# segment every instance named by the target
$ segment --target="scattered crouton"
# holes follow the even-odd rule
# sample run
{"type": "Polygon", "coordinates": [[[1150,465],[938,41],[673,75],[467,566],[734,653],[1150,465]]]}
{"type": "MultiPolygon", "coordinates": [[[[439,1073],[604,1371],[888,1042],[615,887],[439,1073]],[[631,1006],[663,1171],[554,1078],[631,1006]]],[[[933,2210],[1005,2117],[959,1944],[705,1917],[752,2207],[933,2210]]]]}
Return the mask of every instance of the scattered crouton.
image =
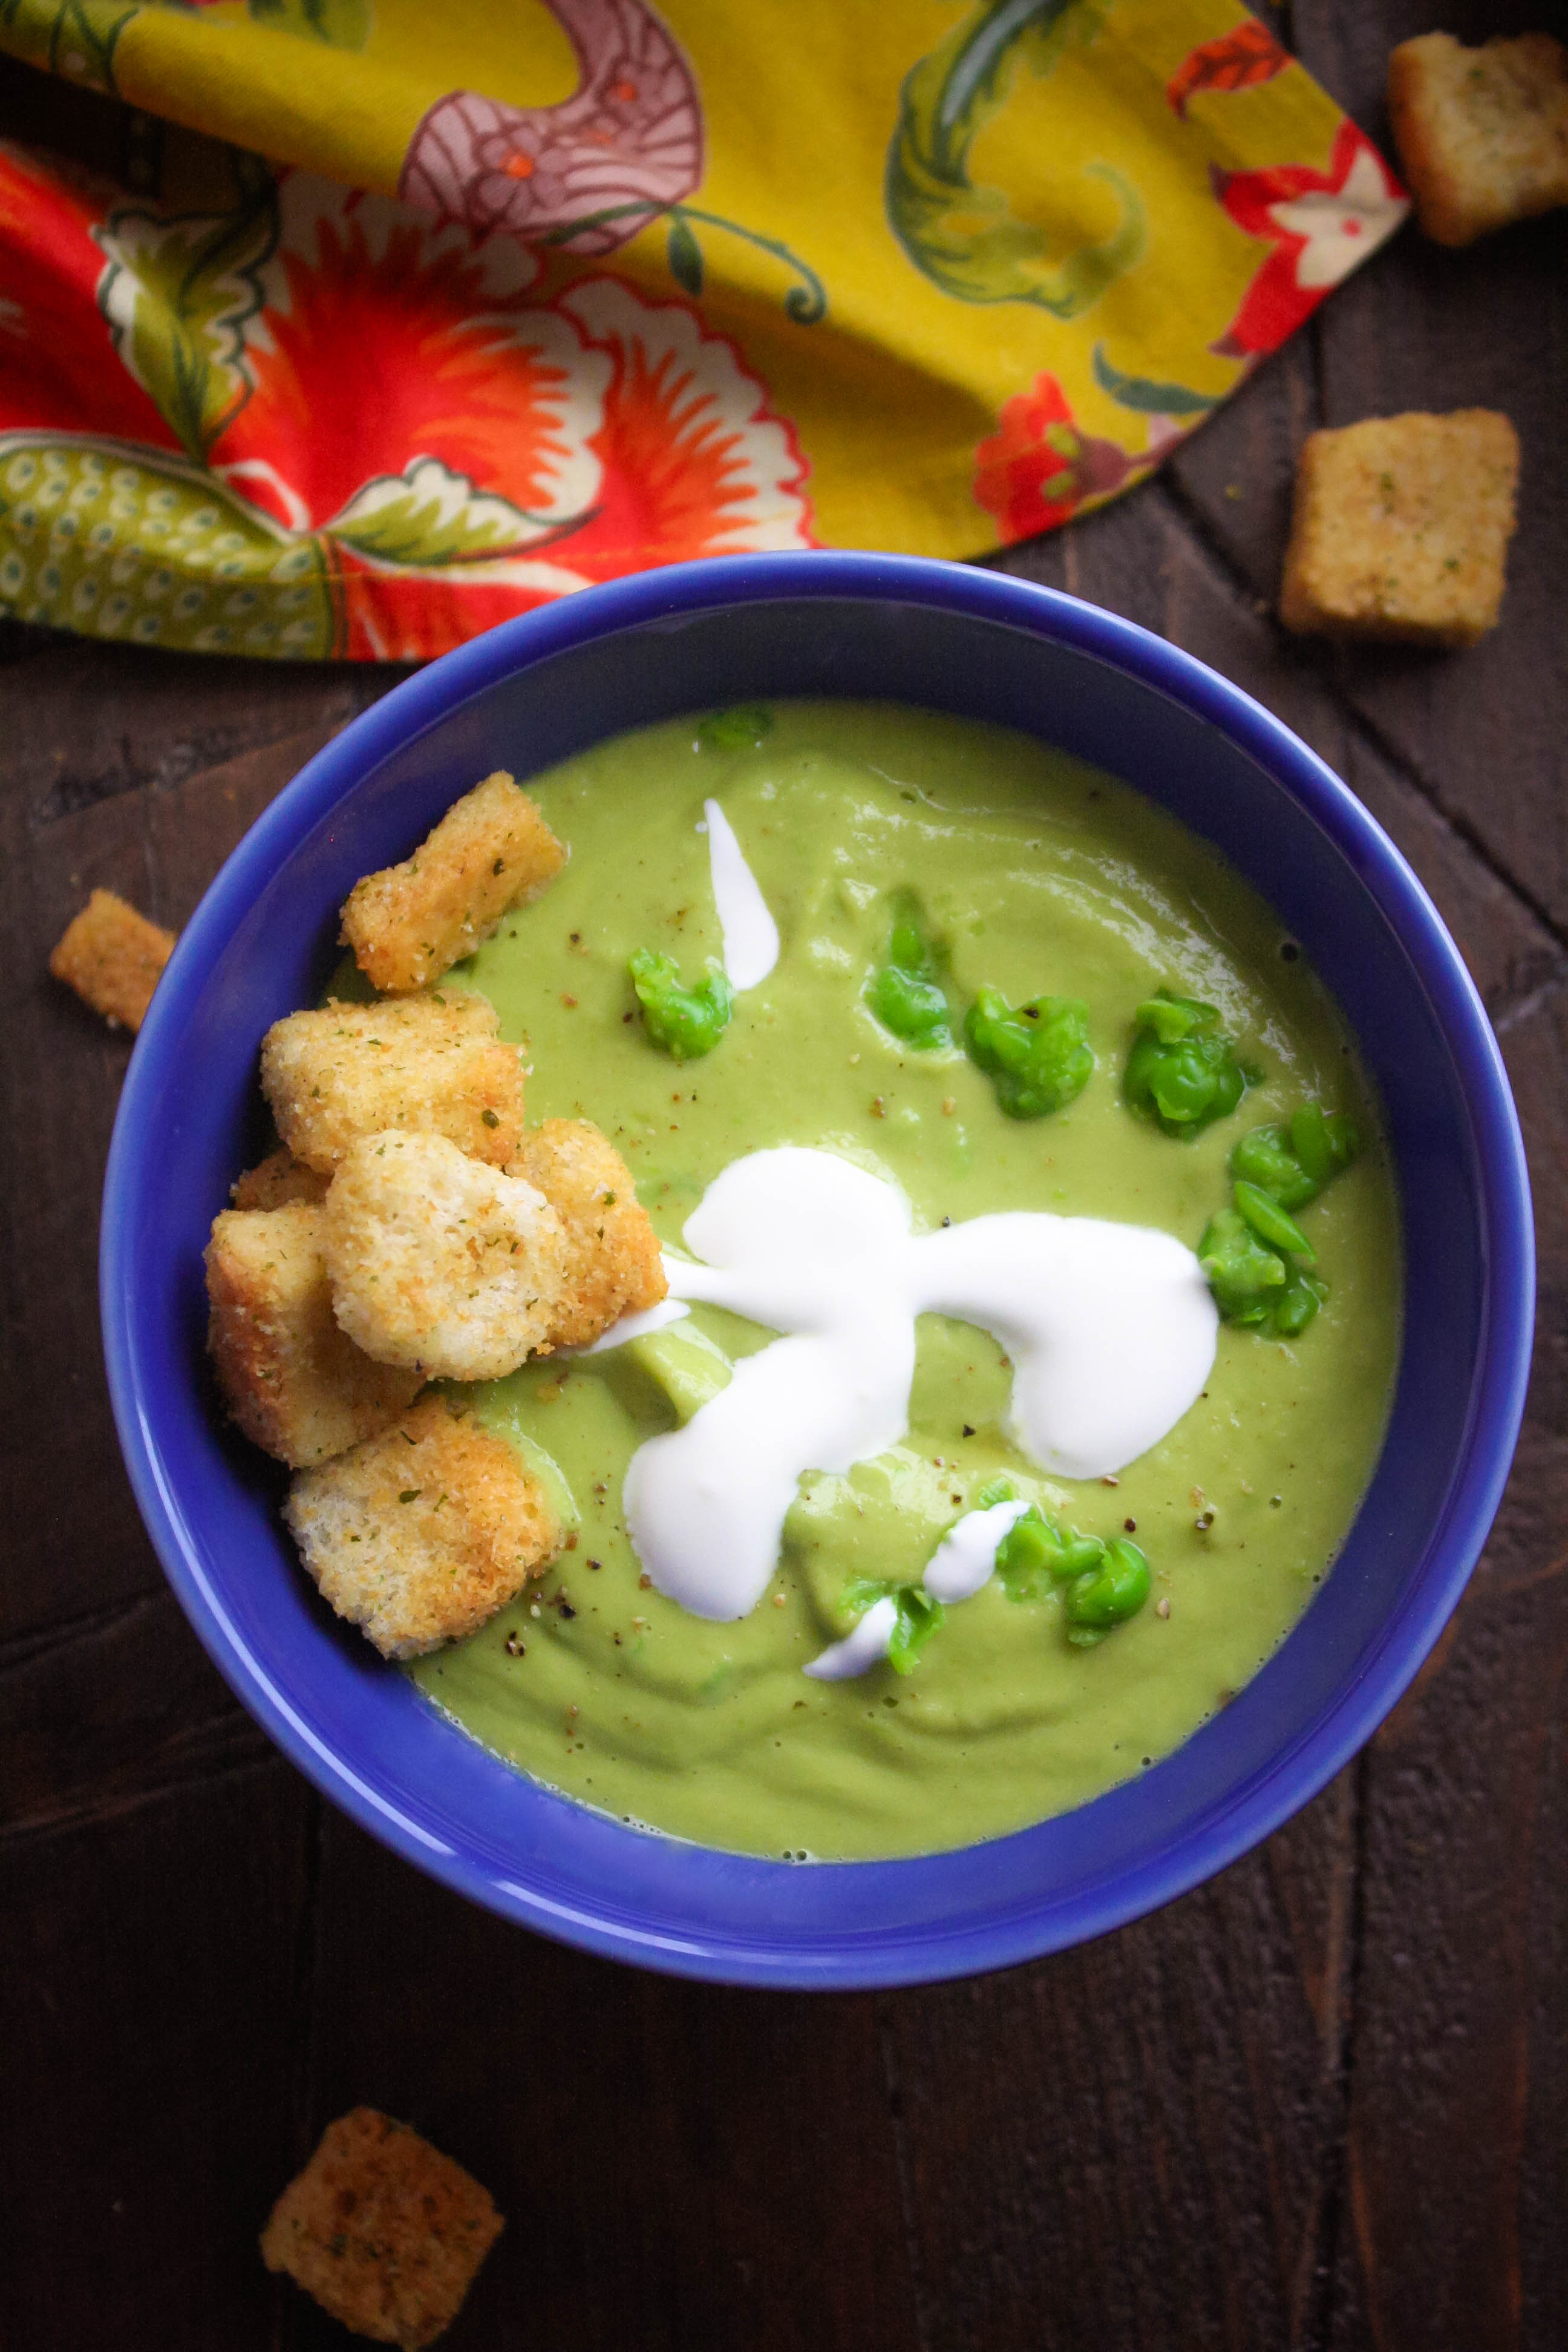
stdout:
{"type": "Polygon", "coordinates": [[[305,2168],[279,2196],[259,2242],[268,2270],[287,2273],[334,2318],[360,2336],[415,2351],[434,2342],[455,2318],[489,2248],[504,2225],[487,2190],[467,2172],[405,2126],[369,2107],[358,2107],[329,2126],[305,2168]]]}
{"type": "Polygon", "coordinates": [[[353,950],[359,968],[379,991],[402,992],[426,987],[491,934],[509,908],[549,885],[567,856],[534,803],[505,772],[497,772],[457,802],[410,859],[362,878],[342,908],[342,939],[353,950]]]}
{"type": "Polygon", "coordinates": [[[335,1313],[342,1327],[369,1355],[438,1378],[469,1381],[505,1376],[547,1340],[563,1302],[566,1245],[561,1223],[545,1197],[530,1183],[470,1160],[443,1136],[390,1130],[358,1142],[343,1159],[325,1202],[323,1236],[335,1313]]]}
{"type": "Polygon", "coordinates": [[[474,1632],[547,1564],[559,1548],[560,1528],[545,1492],[506,1444],[432,1395],[384,1433],[334,1460],[297,1474],[283,1511],[308,1570],[336,1613],[359,1625],[384,1657],[408,1658],[474,1632]]]}
{"type": "Polygon", "coordinates": [[[274,1024],[262,1043],[260,1080],[284,1143],[294,1156],[328,1177],[360,1137],[395,1129],[440,1133],[474,1159],[502,1168],[516,1153],[522,1129],[523,1070],[516,1049],[501,1042],[494,1006],[476,993],[455,992],[366,1004],[331,1003],[322,1009],[294,1013],[274,1024]]]}
{"type": "Polygon", "coordinates": [[[1292,530],[1285,563],[1279,616],[1292,631],[1455,646],[1471,645],[1496,625],[1503,592],[1506,547],[1514,527],[1519,442],[1508,417],[1482,409],[1441,415],[1408,414],[1315,433],[1307,439],[1299,463],[1292,530]]]}
{"type": "Polygon", "coordinates": [[[153,923],[112,892],[94,888],[88,904],[71,921],[49,956],[49,971],[113,1025],[139,1030],[157,982],[175,944],[174,934],[153,923]]]}
{"type": "Polygon", "coordinates": [[[1462,247],[1501,226],[1568,203],[1568,52],[1548,33],[1492,38],[1475,49],[1464,47],[1449,34],[1433,33],[1405,42],[1393,51],[1389,63],[1388,99],[1394,135],[1423,230],[1435,240],[1451,247],[1462,247]]]}
{"type": "Polygon", "coordinates": [[[624,1161],[598,1128],[587,1122],[554,1119],[526,1134],[509,1172],[524,1178],[548,1199],[565,1229],[566,1251],[563,1298],[549,1339],[554,1347],[587,1345],[624,1314],[644,1311],[666,1297],[668,1287],[658,1241],[624,1161]]]}
{"type": "Polygon", "coordinates": [[[216,1218],[205,1259],[210,1309],[208,1345],[228,1412],[246,1436],[292,1468],[323,1462],[383,1428],[408,1406],[422,1382],[417,1373],[373,1361],[357,1349],[335,1321],[322,1241],[322,1207],[297,1201],[276,1208],[229,1210],[216,1218]]]}
{"type": "Polygon", "coordinates": [[[255,1168],[242,1174],[231,1187],[230,1201],[236,1210],[260,1210],[277,1208],[300,1202],[319,1203],[325,1197],[330,1179],[294,1159],[286,1148],[279,1148],[255,1168]]]}

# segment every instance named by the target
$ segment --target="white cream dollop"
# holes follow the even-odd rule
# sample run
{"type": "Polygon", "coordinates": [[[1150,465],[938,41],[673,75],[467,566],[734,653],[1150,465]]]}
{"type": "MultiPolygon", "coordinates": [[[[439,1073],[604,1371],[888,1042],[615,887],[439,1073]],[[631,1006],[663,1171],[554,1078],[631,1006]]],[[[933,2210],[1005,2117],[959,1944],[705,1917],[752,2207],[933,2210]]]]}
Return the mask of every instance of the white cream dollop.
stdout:
{"type": "Polygon", "coordinates": [[[808,1677],[824,1680],[845,1680],[858,1677],[888,1655],[898,1622],[898,1604],[892,1597],[885,1597],[873,1603],[847,1637],[826,1649],[802,1669],[808,1677]]]}
{"type": "Polygon", "coordinates": [[[647,1441],[629,1464],[623,1493],[627,1533],[655,1586],[697,1615],[724,1622],[750,1613],[777,1567],[784,1517],[807,1470],[843,1473],[906,1434],[918,1313],[935,1310],[991,1329],[1013,1360],[1010,1436],[1027,1456],[1053,1475],[1085,1479],[1118,1471],[1167,1433],[1199,1395],[1213,1363],[1218,1317],[1196,1256],[1171,1235],[1152,1229],[1040,1212],[1007,1212],[915,1236],[907,1199],[891,1181],[828,1151],[786,1146],[741,1157],[717,1177],[683,1230],[699,1263],[665,1255],[672,1297],[718,1304],[784,1335],[736,1366],[731,1381],[680,1429],[647,1441]]]}
{"type": "Polygon", "coordinates": [[[710,798],[703,803],[708,835],[711,884],[722,937],[722,959],[727,975],[736,991],[743,992],[757,986],[774,969],[781,945],[777,926],[730,822],[717,801],[710,798]]]}
{"type": "Polygon", "coordinates": [[[984,1586],[994,1571],[997,1548],[1030,1507],[1028,1501],[1015,1499],[964,1514],[949,1530],[923,1571],[922,1582],[928,1593],[946,1605],[970,1599],[984,1586]]]}

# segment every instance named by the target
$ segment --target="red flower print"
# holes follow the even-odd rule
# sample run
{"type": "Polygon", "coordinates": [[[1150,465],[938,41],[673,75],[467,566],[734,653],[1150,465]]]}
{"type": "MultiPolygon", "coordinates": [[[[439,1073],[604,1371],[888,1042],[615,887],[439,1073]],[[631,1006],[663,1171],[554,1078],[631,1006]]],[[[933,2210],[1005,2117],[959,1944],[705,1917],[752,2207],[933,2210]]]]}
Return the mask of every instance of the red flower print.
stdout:
{"type": "Polygon", "coordinates": [[[7,265],[7,213],[25,210],[27,263],[0,275],[0,358],[14,344],[20,360],[0,373],[0,604],[31,619],[142,643],[275,655],[416,659],[440,653],[507,616],[623,572],[705,553],[814,545],[801,449],[738,349],[683,302],[653,303],[613,278],[581,281],[552,302],[535,299],[539,265],[524,246],[296,174],[246,173],[232,212],[200,217],[110,203],[0,153],[0,271],[7,265]],[[176,305],[171,281],[201,297],[176,305]]]}
{"type": "Polygon", "coordinates": [[[1167,84],[1166,99],[1178,117],[1184,119],[1191,98],[1205,91],[1229,92],[1247,89],[1274,77],[1292,61],[1289,54],[1262,23],[1248,17],[1230,32],[1194,48],[1167,84]]]}
{"type": "Polygon", "coordinates": [[[1001,545],[1035,536],[1065,522],[1086,503],[1096,503],[1114,493],[1141,465],[1115,443],[1082,434],[1074,423],[1070,407],[1054,374],[1039,374],[1031,391],[1010,399],[1001,410],[996,435],[978,446],[973,490],[976,502],[997,520],[1001,545]]]}
{"type": "Polygon", "coordinates": [[[401,474],[418,457],[435,452],[448,470],[519,508],[542,536],[590,506],[598,472],[585,446],[610,369],[559,316],[525,299],[537,266],[524,248],[504,236],[476,245],[466,230],[433,225],[381,197],[356,198],[300,175],[283,183],[279,249],[268,268],[268,307],[250,332],[247,354],[254,386],[249,401],[210,453],[214,467],[292,530],[330,525],[373,477],[401,474]]]}
{"type": "Polygon", "coordinates": [[[563,561],[599,580],[640,565],[676,562],[702,555],[815,545],[809,507],[802,490],[807,468],[789,424],[769,411],[765,386],[747,372],[731,342],[705,330],[697,313],[681,303],[647,303],[617,279],[597,278],[580,283],[561,298],[560,307],[614,362],[602,427],[590,444],[604,467],[595,519],[562,549],[563,561]]]}
{"type": "Polygon", "coordinates": [[[105,256],[92,231],[103,218],[107,192],[75,186],[62,175],[45,174],[0,146],[0,431],[34,427],[92,433],[175,449],[179,442],[145,392],[121,366],[96,298],[105,256]]]}
{"type": "Polygon", "coordinates": [[[1247,235],[1270,241],[1274,249],[1258,270],[1226,333],[1211,347],[1221,356],[1237,357],[1273,351],[1304,321],[1328,291],[1393,233],[1409,209],[1404,192],[1374,147],[1352,121],[1344,121],[1337,132],[1326,173],[1300,164],[1214,175],[1215,192],[1226,213],[1247,235]]]}

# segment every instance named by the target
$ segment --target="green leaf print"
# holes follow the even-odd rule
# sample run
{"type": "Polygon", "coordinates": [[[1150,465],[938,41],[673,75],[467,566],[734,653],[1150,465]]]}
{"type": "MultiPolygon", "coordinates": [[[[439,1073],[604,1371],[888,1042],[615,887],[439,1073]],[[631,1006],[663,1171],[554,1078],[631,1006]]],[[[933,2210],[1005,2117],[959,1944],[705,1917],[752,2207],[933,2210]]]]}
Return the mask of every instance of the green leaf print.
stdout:
{"type": "Polygon", "coordinates": [[[139,10],[119,0],[0,0],[0,24],[15,54],[48,70],[63,73],[80,85],[116,93],[112,62],[120,34],[139,10]]]}
{"type": "Polygon", "coordinates": [[[237,197],[233,210],[220,215],[162,217],[149,211],[121,207],[93,235],[110,260],[97,297],[121,359],[148,394],[189,455],[199,462],[248,397],[251,384],[244,364],[244,329],[265,301],[260,272],[275,247],[278,231],[277,190],[270,173],[255,159],[234,155],[237,197]]]}
{"type": "Polygon", "coordinates": [[[703,261],[698,240],[685,218],[676,217],[671,221],[667,247],[667,257],[671,274],[685,291],[694,299],[700,297],[703,281],[703,261]]]}
{"type": "Polygon", "coordinates": [[[279,656],[322,657],[333,652],[337,636],[325,551],[320,538],[288,533],[212,478],[177,459],[132,454],[121,445],[16,433],[0,436],[0,606],[26,621],[138,644],[279,656]]]}
{"type": "Polygon", "coordinates": [[[248,13],[253,22],[341,48],[362,49],[371,30],[369,0],[248,0],[248,13]]]}
{"type": "Polygon", "coordinates": [[[425,568],[520,553],[580,525],[582,515],[550,521],[529,513],[499,496],[478,492],[470,480],[434,457],[416,460],[404,475],[379,477],[365,484],[327,528],[332,537],[376,562],[425,568]]]}
{"type": "Polygon", "coordinates": [[[1142,257],[1146,215],[1139,194],[1119,171],[1102,163],[1087,168],[1118,195],[1121,218],[1110,237],[1054,256],[1055,239],[1041,226],[1014,216],[1004,191],[970,182],[968,155],[975,137],[1006,102],[1018,58],[1025,57],[1037,75],[1048,74],[1069,46],[1088,44],[1099,31],[1110,0],[985,0],[904,79],[900,122],[889,151],[883,192],[890,226],[917,268],[947,293],[973,302],[1022,301],[1040,306],[1064,320],[1079,317],[1142,257]]]}
{"type": "Polygon", "coordinates": [[[1095,376],[1103,390],[1119,404],[1137,412],[1174,417],[1205,415],[1216,405],[1220,395],[1206,395],[1177,383],[1157,382],[1123,373],[1105,358],[1103,345],[1096,344],[1091,360],[1095,376]]]}

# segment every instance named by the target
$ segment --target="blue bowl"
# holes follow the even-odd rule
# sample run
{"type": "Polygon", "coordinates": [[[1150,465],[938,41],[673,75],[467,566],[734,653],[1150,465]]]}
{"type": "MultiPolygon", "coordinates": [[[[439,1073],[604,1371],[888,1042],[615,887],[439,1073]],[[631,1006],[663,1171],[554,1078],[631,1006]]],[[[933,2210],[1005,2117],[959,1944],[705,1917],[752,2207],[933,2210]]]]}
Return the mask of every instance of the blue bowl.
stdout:
{"type": "Polygon", "coordinates": [[[1531,1331],[1534,1262],[1528,1183],[1516,1116],[1491,1029],[1451,939],[1404,859],[1332,772],[1260,707],[1196,661],[1131,624],[1037,586],[932,561],[816,553],[694,562],[598,588],[500,627],[403,684],[307,765],[232,855],[183,934],[132,1055],[110,1157],[102,1222],[101,1310],[113,1410],[138,1502],[177,1597],[216,1664],[271,1738],[330,1799],[416,1865],[515,1921],[596,1952],[694,1977],[786,1987],[864,1987],[945,1979],[1023,1960],[1102,1933],[1191,1888],[1266,1836],[1322,1787],[1374,1729],[1410,1682],[1459,1597],[1498,1507],[1522,1412],[1531,1331]],[[1342,1556],[1298,1628],[1232,1705],[1157,1767],[1077,1811],[995,1842],[920,1859],[798,1867],[634,1832],[531,1783],[467,1738],[319,1604],[278,1518],[276,1474],[223,1431],[205,1381],[202,1253],[211,1219],[257,1139],[257,1045],[270,1022],[316,997],[333,962],[337,907],[362,873],[401,857],[460,791],[499,764],[527,775],[617,731],[716,702],[784,695],[892,698],[1017,726],[1130,780],[1217,845],[1275,908],[1339,1000],[1384,1097],[1397,1165],[1407,1252],[1407,1323],[1390,1430],[1379,1467],[1342,1556]]]}

